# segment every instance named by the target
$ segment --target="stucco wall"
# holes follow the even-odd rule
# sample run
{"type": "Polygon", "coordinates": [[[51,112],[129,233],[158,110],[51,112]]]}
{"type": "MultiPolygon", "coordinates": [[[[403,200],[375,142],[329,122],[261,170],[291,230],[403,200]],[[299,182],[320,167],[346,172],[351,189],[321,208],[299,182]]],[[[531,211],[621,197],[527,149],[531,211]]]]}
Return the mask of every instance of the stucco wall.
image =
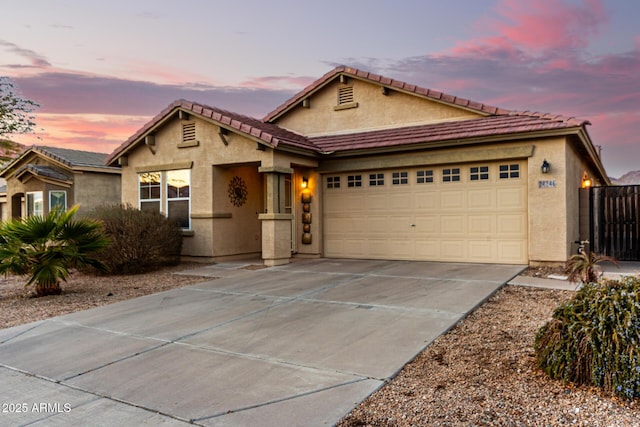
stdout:
{"type": "Polygon", "coordinates": [[[534,154],[528,161],[529,177],[528,203],[529,207],[529,254],[531,262],[565,262],[570,251],[569,240],[570,229],[569,222],[578,222],[578,215],[569,217],[568,207],[569,189],[571,185],[567,180],[574,181],[571,175],[573,171],[568,168],[565,160],[568,148],[564,137],[541,140],[536,143],[534,154]],[[542,174],[541,166],[545,158],[550,165],[550,173],[542,174]]]}
{"type": "Polygon", "coordinates": [[[261,250],[261,224],[257,215],[264,211],[264,176],[257,171],[260,166],[279,166],[289,168],[294,164],[316,165],[315,161],[291,154],[276,152],[269,148],[258,150],[257,142],[230,131],[221,138],[219,134],[219,127],[213,123],[196,117],[191,120],[196,122],[196,138],[199,145],[183,148],[178,147],[182,140],[182,121],[175,117],[156,130],[154,136],[155,144],[149,148],[142,143],[128,154],[127,163],[122,172],[122,202],[138,207],[138,171],[167,170],[180,166],[189,165],[191,172],[191,233],[185,233],[182,255],[197,257],[228,257],[252,254],[257,256],[261,250]],[[242,206],[234,206],[229,197],[229,183],[236,175],[243,180],[247,188],[247,200],[242,206]]]}
{"type": "Polygon", "coordinates": [[[68,189],[67,198],[67,204],[70,208],[73,204],[80,203],[80,208],[77,214],[82,215],[101,205],[112,205],[120,202],[121,194],[121,180],[119,174],[107,174],[88,172],[74,175],[74,185],[72,189],[68,189]]]}
{"type": "Polygon", "coordinates": [[[309,97],[309,109],[301,106],[296,107],[275,122],[280,126],[310,136],[320,134],[330,134],[357,130],[358,131],[429,123],[450,120],[458,120],[467,118],[478,117],[478,115],[467,111],[396,91],[390,90],[384,96],[380,86],[354,79],[349,79],[346,85],[336,80],[309,97]],[[353,86],[354,101],[359,105],[355,108],[349,108],[336,111],[338,86],[353,86]]]}

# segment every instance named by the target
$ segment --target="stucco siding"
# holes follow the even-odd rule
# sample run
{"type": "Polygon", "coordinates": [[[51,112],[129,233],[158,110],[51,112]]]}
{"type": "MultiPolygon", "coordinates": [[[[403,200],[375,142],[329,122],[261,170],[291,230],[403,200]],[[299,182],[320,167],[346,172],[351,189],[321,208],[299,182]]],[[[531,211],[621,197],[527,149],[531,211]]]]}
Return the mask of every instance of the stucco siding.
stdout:
{"type": "Polygon", "coordinates": [[[567,153],[567,145],[564,137],[544,139],[536,143],[534,154],[529,160],[529,189],[528,193],[529,219],[529,253],[531,261],[564,262],[567,258],[568,248],[567,209],[567,166],[565,160],[567,153]],[[550,165],[550,173],[542,174],[541,166],[545,158],[550,165]]]}
{"type": "Polygon", "coordinates": [[[337,81],[328,85],[309,97],[309,108],[298,106],[276,121],[279,126],[309,136],[326,134],[368,130],[438,122],[448,120],[460,120],[477,117],[478,114],[393,90],[388,90],[386,95],[383,94],[380,86],[354,79],[349,79],[346,85],[337,81]],[[336,109],[338,102],[338,88],[352,86],[354,103],[358,103],[356,108],[336,109]]]}
{"type": "Polygon", "coordinates": [[[121,196],[121,179],[119,174],[106,174],[87,172],[74,175],[74,183],[73,188],[68,189],[67,198],[67,203],[69,207],[74,204],[79,203],[80,205],[79,214],[85,214],[97,207],[103,205],[110,205],[119,203],[121,196]]]}

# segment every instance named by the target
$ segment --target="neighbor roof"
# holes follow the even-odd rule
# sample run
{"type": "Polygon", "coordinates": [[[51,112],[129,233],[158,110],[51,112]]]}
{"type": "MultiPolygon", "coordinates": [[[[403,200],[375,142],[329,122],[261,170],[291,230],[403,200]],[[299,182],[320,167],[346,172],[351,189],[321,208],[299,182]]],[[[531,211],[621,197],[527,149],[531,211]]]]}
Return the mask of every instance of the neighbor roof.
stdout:
{"type": "Polygon", "coordinates": [[[16,172],[16,177],[20,178],[19,177],[26,173],[30,173],[36,176],[52,178],[61,181],[69,181],[70,177],[58,170],[49,166],[43,165],[26,164],[18,169],[16,172]]]}
{"type": "Polygon", "coordinates": [[[28,148],[3,168],[0,172],[1,177],[9,170],[14,168],[22,162],[30,153],[34,152],[51,159],[73,170],[89,170],[98,169],[113,173],[120,170],[118,168],[110,167],[105,165],[105,161],[108,155],[105,153],[100,153],[54,147],[44,146],[33,146],[28,148]]]}

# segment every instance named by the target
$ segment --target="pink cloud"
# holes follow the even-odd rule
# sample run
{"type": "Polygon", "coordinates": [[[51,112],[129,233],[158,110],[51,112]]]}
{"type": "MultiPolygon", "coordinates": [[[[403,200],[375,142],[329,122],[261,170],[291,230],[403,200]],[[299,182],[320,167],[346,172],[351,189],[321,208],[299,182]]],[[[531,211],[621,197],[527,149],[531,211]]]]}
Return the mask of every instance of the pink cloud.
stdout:
{"type": "Polygon", "coordinates": [[[587,0],[580,4],[572,4],[559,0],[531,0],[527,2],[516,0],[502,0],[495,9],[498,17],[484,20],[478,24],[478,30],[483,33],[494,34],[463,42],[452,50],[455,55],[476,54],[480,51],[501,51],[509,53],[508,57],[513,58],[518,51],[523,51],[534,55],[554,53],[554,57],[560,51],[566,53],[572,49],[588,47],[590,38],[598,33],[608,20],[601,0],[587,0]]]}
{"type": "Polygon", "coordinates": [[[149,120],[150,116],[130,116],[66,114],[42,114],[37,117],[38,127],[34,133],[23,135],[15,135],[11,138],[26,145],[43,145],[109,153],[112,151],[149,120]]]}

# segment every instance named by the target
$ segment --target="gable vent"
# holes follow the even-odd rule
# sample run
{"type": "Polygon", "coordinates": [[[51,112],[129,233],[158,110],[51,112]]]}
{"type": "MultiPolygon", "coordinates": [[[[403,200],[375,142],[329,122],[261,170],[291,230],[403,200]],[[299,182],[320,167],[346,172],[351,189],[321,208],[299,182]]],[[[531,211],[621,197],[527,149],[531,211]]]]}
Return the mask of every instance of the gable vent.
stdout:
{"type": "Polygon", "coordinates": [[[187,123],[182,125],[182,141],[185,142],[189,142],[194,141],[196,140],[195,127],[195,122],[191,123],[187,123]]]}
{"type": "Polygon", "coordinates": [[[347,87],[339,87],[338,90],[338,105],[340,105],[349,104],[354,102],[353,88],[354,87],[351,86],[347,87]]]}

